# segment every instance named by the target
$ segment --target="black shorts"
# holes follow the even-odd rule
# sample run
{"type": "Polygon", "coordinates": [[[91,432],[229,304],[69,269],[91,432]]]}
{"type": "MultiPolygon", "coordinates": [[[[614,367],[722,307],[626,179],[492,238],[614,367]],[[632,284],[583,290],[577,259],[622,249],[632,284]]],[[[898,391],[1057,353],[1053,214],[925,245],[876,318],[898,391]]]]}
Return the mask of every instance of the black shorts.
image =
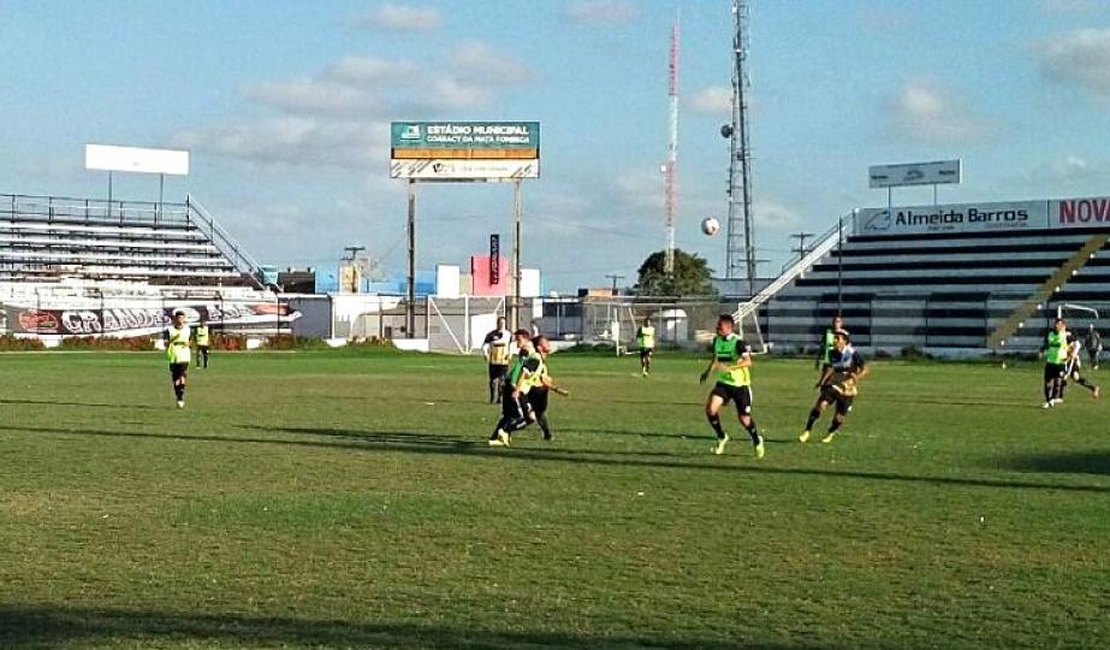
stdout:
{"type": "Polygon", "coordinates": [[[831,386],[824,386],[821,391],[820,396],[820,401],[830,404],[835,404],[837,414],[842,415],[846,415],[851,411],[854,400],[854,396],[845,395],[835,389],[831,386]]]}
{"type": "Polygon", "coordinates": [[[533,412],[537,415],[544,413],[548,409],[549,389],[540,387],[536,387],[531,389],[526,396],[528,404],[533,412]]]}
{"type": "Polygon", "coordinates": [[[641,359],[645,359],[649,358],[653,356],[654,348],[639,348],[639,354],[641,359]]]}
{"type": "Polygon", "coordinates": [[[189,364],[187,363],[170,363],[169,366],[172,380],[176,382],[179,379],[186,377],[189,364]]]}
{"type": "Polygon", "coordinates": [[[1046,382],[1064,378],[1065,374],[1065,364],[1060,364],[1046,363],[1044,369],[1044,381],[1046,382]]]}
{"type": "Polygon", "coordinates": [[[750,414],[752,405],[752,396],[750,386],[733,386],[718,382],[711,391],[710,395],[721,397],[726,405],[731,401],[735,402],[739,413],[744,414],[750,414]]]}
{"type": "Polygon", "coordinates": [[[499,379],[504,376],[508,369],[508,365],[504,365],[488,364],[489,379],[492,380],[499,379]]]}
{"type": "Polygon", "coordinates": [[[520,399],[514,398],[511,389],[506,389],[502,391],[502,413],[503,417],[511,419],[522,418],[526,416],[530,409],[527,395],[522,395],[520,399]]]}

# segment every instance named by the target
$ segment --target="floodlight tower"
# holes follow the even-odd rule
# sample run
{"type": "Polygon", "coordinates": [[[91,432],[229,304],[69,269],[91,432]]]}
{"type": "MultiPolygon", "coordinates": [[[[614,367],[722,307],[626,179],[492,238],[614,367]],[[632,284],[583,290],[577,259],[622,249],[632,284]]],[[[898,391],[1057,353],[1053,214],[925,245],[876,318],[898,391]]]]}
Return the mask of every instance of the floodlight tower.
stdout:
{"type": "Polygon", "coordinates": [[[748,25],[749,13],[747,0],[732,0],[735,31],[733,44],[734,60],[732,79],[732,121],[721,128],[721,135],[730,139],[730,154],[726,251],[726,278],[747,277],[749,295],[754,295],[756,274],[754,227],[752,216],[751,155],[749,140],[747,93],[750,86],[747,64],[749,45],[748,25]]]}
{"type": "Polygon", "coordinates": [[[674,269],[675,235],[675,222],[677,207],[677,151],[678,129],[678,67],[680,47],[679,43],[680,33],[679,24],[680,16],[676,13],[675,21],[672,27],[668,67],[669,77],[669,132],[667,160],[663,167],[665,183],[665,222],[666,226],[665,273],[669,276],[673,275],[674,269]]]}

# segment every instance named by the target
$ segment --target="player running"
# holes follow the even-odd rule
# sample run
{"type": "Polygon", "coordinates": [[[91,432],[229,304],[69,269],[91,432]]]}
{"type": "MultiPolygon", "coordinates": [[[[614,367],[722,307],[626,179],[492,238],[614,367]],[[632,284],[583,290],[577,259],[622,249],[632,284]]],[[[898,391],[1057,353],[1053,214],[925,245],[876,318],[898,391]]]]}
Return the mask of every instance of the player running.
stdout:
{"type": "Polygon", "coordinates": [[[527,394],[527,399],[530,409],[530,419],[536,422],[541,431],[541,439],[545,441],[553,441],[553,435],[546,414],[548,408],[549,394],[553,391],[564,396],[568,396],[569,392],[556,385],[550,375],[547,360],[551,352],[550,341],[542,334],[532,338],[533,349],[540,355],[543,362],[538,373],[534,374],[531,388],[527,394]]]}
{"type": "Polygon", "coordinates": [[[1068,336],[1064,319],[1056,317],[1052,330],[1046,335],[1044,348],[1046,361],[1043,376],[1045,401],[1041,408],[1051,408],[1062,402],[1063,396],[1063,388],[1069,351],[1068,336]]]}
{"type": "Polygon", "coordinates": [[[836,331],[833,337],[833,348],[829,356],[828,362],[816,386],[821,391],[810,413],[803,432],[799,436],[799,441],[804,444],[810,437],[812,427],[830,403],[836,405],[835,413],[826,436],[822,439],[822,443],[831,443],[841,427],[847,414],[851,412],[854,399],[858,392],[858,383],[869,372],[861,355],[851,346],[849,334],[844,331],[836,331]]]}
{"type": "Polygon", "coordinates": [[[655,347],[655,329],[651,322],[650,318],[645,318],[643,324],[637,329],[636,336],[638,344],[640,361],[642,376],[647,377],[651,370],[651,361],[655,347]]]}
{"type": "Polygon", "coordinates": [[[1083,346],[1078,338],[1069,338],[1068,347],[1068,357],[1065,366],[1065,376],[1060,396],[1062,401],[1063,395],[1063,390],[1066,386],[1069,380],[1073,381],[1086,388],[1091,392],[1092,398],[1097,399],[1100,397],[1100,388],[1080,375],[1081,365],[1080,351],[1083,346]]]}
{"type": "Polygon", "coordinates": [[[531,342],[529,329],[519,329],[512,335],[520,353],[511,362],[505,377],[501,383],[502,405],[502,416],[488,440],[489,446],[509,446],[512,433],[526,427],[530,421],[529,405],[526,396],[533,386],[534,378],[542,372],[543,359],[536,351],[531,342]]]}
{"type": "Polygon", "coordinates": [[[193,334],[198,354],[198,367],[207,369],[209,364],[210,332],[206,315],[201,315],[198,325],[193,330],[193,334]]]}
{"type": "Polygon", "coordinates": [[[482,347],[483,352],[488,364],[489,403],[495,403],[501,388],[502,379],[508,370],[510,362],[510,354],[509,347],[514,336],[505,328],[506,321],[504,317],[498,317],[495,329],[486,334],[482,347]]]}
{"type": "Polygon", "coordinates": [[[166,328],[163,333],[163,338],[165,342],[172,383],[176,399],[177,408],[184,408],[184,402],[188,368],[191,359],[190,338],[190,328],[186,323],[185,312],[176,309],[173,313],[171,325],[166,328]]]}
{"type": "Polygon", "coordinates": [[[716,335],[713,341],[713,355],[708,366],[699,378],[703,384],[712,370],[717,370],[717,381],[706,402],[706,416],[717,437],[714,454],[722,455],[729,438],[722,427],[719,415],[721,408],[735,400],[740,424],[749,432],[756,458],[764,458],[764,442],[751,415],[752,405],[751,378],[752,358],[749,346],[734,332],[734,321],[731,315],[723,314],[718,319],[716,335]]]}

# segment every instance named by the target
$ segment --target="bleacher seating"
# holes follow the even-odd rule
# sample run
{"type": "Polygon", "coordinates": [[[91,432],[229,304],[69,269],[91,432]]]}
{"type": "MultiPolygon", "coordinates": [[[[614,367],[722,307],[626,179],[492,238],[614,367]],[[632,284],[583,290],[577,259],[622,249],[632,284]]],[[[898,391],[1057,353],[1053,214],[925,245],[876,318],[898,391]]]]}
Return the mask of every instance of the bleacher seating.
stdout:
{"type": "MultiPolygon", "coordinates": [[[[939,353],[974,353],[1012,351],[1035,351],[1058,305],[1072,303],[1094,306],[1101,314],[1095,325],[1105,332],[1110,325],[1110,223],[1105,227],[1065,228],[881,235],[851,235],[763,307],[760,317],[765,337],[781,349],[794,350],[814,347],[834,313],[841,312],[858,346],[893,352],[909,347],[939,353]]],[[[1091,318],[1080,317],[1084,329],[1091,318]]]]}

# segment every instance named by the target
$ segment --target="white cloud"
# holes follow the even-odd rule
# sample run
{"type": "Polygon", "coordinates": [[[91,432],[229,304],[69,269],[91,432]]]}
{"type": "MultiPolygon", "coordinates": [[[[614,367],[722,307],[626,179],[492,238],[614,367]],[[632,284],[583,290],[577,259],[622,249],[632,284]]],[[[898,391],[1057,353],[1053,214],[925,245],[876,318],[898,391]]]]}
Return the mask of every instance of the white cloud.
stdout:
{"type": "Polygon", "coordinates": [[[732,88],[725,86],[712,86],[700,90],[694,93],[690,100],[690,107],[695,112],[721,116],[722,115],[731,115],[732,107],[732,88]]]}
{"type": "Polygon", "coordinates": [[[384,3],[359,22],[365,26],[382,31],[409,32],[424,32],[436,30],[442,25],[442,17],[436,9],[425,9],[398,4],[384,3]]]}
{"type": "Polygon", "coordinates": [[[615,25],[622,25],[632,22],[639,16],[634,4],[627,0],[579,0],[570,4],[566,10],[566,16],[575,23],[594,26],[615,25]]]}
{"type": "Polygon", "coordinates": [[[985,139],[991,134],[990,126],[977,117],[956,97],[951,92],[928,82],[915,81],[906,85],[893,104],[891,117],[894,128],[902,135],[913,140],[936,144],[964,144],[985,139]]]}
{"type": "Polygon", "coordinates": [[[378,95],[344,85],[325,81],[313,80],[300,80],[289,82],[263,83],[249,87],[245,94],[250,99],[291,113],[312,115],[329,114],[341,115],[364,114],[368,113],[377,114],[382,111],[383,103],[378,95]]]}
{"type": "Polygon", "coordinates": [[[1110,99],[1110,29],[1082,29],[1056,37],[1040,49],[1039,60],[1042,75],[1050,81],[1077,86],[1094,94],[1103,99],[1110,99]]]}
{"type": "Polygon", "coordinates": [[[389,128],[387,123],[366,123],[342,120],[327,120],[311,117],[285,117],[251,123],[207,128],[181,133],[171,139],[171,146],[207,152],[252,162],[365,167],[371,164],[382,164],[388,158],[389,128]]]}
{"type": "Polygon", "coordinates": [[[488,85],[506,85],[520,83],[530,80],[531,74],[527,66],[504,53],[497,51],[484,43],[473,41],[461,45],[453,50],[449,56],[453,67],[460,75],[484,80],[488,85]]]}
{"type": "Polygon", "coordinates": [[[419,68],[413,63],[406,61],[394,61],[373,57],[366,57],[348,56],[326,67],[323,72],[323,78],[337,83],[355,87],[375,86],[384,83],[407,82],[419,73],[419,68]]]}

